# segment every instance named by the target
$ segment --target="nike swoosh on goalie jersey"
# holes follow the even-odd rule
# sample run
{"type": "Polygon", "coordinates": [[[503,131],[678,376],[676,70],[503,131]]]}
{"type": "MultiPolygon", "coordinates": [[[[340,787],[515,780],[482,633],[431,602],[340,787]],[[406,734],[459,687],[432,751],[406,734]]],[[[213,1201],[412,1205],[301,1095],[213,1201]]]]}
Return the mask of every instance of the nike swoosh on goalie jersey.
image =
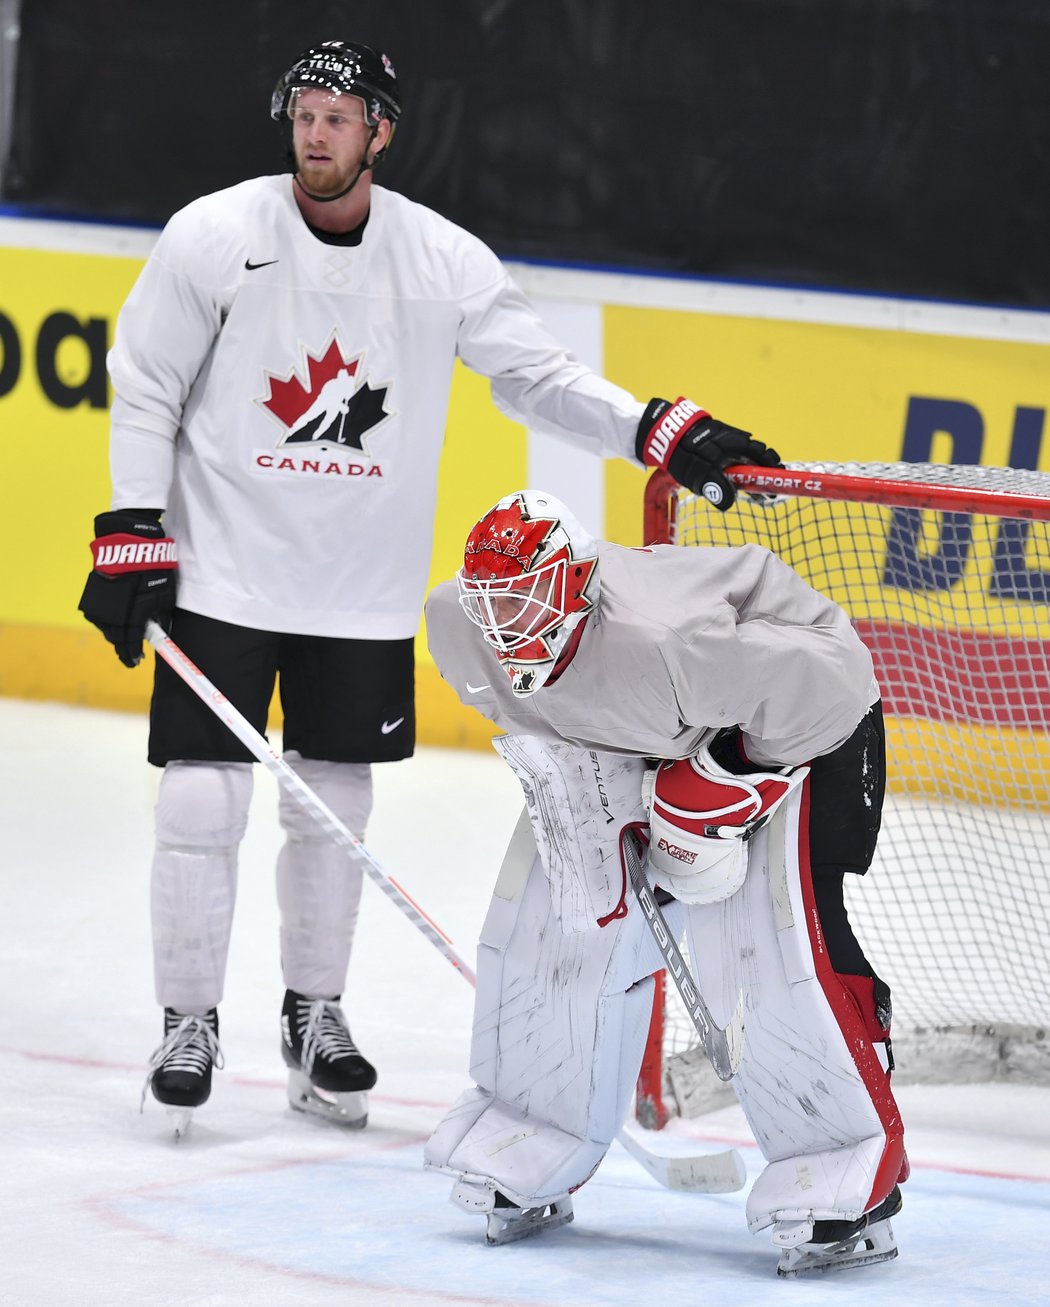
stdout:
{"type": "Polygon", "coordinates": [[[384,721],[381,726],[381,732],[384,734],[389,734],[405,721],[405,717],[400,717],[392,723],[384,721]]]}
{"type": "Polygon", "coordinates": [[[251,262],[250,260],[246,259],[244,264],[245,270],[256,270],[260,268],[274,264],[279,261],[278,259],[256,263],[251,262]]]}
{"type": "Polygon", "coordinates": [[[471,693],[477,693],[489,687],[487,683],[476,686],[471,685],[468,681],[465,685],[466,690],[471,693]]]}

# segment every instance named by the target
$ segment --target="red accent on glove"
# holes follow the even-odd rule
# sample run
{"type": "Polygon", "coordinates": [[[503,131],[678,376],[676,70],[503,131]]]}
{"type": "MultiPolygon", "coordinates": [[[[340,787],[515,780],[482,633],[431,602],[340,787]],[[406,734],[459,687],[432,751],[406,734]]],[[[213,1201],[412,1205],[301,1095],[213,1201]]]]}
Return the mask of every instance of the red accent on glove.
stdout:
{"type": "Polygon", "coordinates": [[[91,547],[95,571],[111,576],[139,571],[172,570],[178,567],[176,543],[170,536],[145,540],[142,536],[123,533],[117,533],[99,537],[92,542],[91,547]]]}
{"type": "Polygon", "coordinates": [[[680,397],[657,418],[642,442],[642,458],[645,465],[667,468],[668,462],[675,448],[687,432],[698,423],[712,415],[683,396],[680,397]]]}
{"type": "Polygon", "coordinates": [[[732,777],[718,780],[697,771],[690,758],[661,763],[654,782],[653,811],[669,823],[696,836],[702,837],[713,835],[716,827],[746,827],[758,819],[781,798],[791,783],[790,779],[766,774],[758,781],[754,775],[745,777],[747,785],[736,783],[732,777]]]}

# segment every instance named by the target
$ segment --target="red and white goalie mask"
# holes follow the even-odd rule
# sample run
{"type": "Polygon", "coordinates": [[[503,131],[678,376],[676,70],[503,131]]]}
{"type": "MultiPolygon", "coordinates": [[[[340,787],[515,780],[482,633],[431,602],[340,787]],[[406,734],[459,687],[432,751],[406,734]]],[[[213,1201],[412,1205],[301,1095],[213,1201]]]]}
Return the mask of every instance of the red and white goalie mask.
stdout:
{"type": "Polygon", "coordinates": [[[572,634],[597,603],[599,586],[596,542],[560,500],[542,491],[523,490],[501,499],[473,528],[466,543],[464,565],[457,577],[461,605],[472,622],[479,626],[511,680],[513,693],[523,696],[533,693],[547,681],[572,634]]]}

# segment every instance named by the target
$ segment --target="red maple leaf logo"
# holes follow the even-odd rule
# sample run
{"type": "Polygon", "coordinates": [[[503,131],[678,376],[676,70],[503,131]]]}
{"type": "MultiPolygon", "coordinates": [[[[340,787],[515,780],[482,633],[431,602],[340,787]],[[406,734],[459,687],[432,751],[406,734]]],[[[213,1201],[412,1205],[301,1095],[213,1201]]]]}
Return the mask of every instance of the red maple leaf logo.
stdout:
{"type": "Polygon", "coordinates": [[[287,427],[291,429],[316,400],[326,383],[333,380],[343,369],[351,378],[356,374],[361,357],[348,360],[344,358],[337,339],[334,335],[327,350],[319,359],[307,353],[308,384],[304,385],[294,369],[285,380],[268,373],[269,395],[261,402],[287,427]]]}
{"type": "Polygon", "coordinates": [[[306,353],[307,379],[305,384],[294,369],[284,378],[267,373],[269,393],[261,402],[288,430],[280,443],[306,443],[336,445],[364,452],[363,435],[392,415],[385,408],[386,386],[373,387],[367,377],[359,382],[358,375],[363,355],[346,358],[334,333],[331,341],[319,357],[306,353]]]}
{"type": "MultiPolygon", "coordinates": [[[[465,553],[466,559],[473,559],[473,567],[481,566],[488,570],[491,577],[509,577],[529,570],[543,545],[558,524],[555,518],[526,518],[521,501],[517,500],[507,508],[493,508],[475,527],[466,541],[465,553]]],[[[561,553],[568,554],[564,548],[561,553]]]]}

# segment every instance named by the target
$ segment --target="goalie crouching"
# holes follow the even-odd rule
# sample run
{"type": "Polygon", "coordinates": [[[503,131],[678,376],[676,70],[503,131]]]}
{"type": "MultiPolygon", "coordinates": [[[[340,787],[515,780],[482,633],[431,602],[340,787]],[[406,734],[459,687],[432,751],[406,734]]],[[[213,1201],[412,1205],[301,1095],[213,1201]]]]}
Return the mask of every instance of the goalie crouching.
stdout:
{"type": "Polygon", "coordinates": [[[884,1261],[897,1253],[891,1225],[907,1170],[901,1119],[890,1088],[890,996],[853,935],[843,902],[843,876],[865,873],[874,855],[884,788],[883,720],[870,655],[841,610],[763,547],[629,549],[592,539],[567,508],[550,494],[525,489],[501,499],[471,530],[459,576],[435,589],[425,608],[429,645],[441,673],[460,696],[506,732],[495,744],[521,781],[527,804],[505,857],[481,935],[471,1065],[474,1084],[450,1110],[425,1147],[425,1165],[454,1174],[453,1202],[487,1216],[488,1239],[498,1243],[572,1220],[572,1195],[593,1174],[628,1113],[652,1007],[652,973],[665,963],[649,923],[627,874],[637,833],[650,836],[646,873],[672,934],[687,936],[705,1020],[725,1051],[723,1062],[767,1164],[746,1198],[749,1229],[771,1229],[782,1275],[884,1261]]]}

